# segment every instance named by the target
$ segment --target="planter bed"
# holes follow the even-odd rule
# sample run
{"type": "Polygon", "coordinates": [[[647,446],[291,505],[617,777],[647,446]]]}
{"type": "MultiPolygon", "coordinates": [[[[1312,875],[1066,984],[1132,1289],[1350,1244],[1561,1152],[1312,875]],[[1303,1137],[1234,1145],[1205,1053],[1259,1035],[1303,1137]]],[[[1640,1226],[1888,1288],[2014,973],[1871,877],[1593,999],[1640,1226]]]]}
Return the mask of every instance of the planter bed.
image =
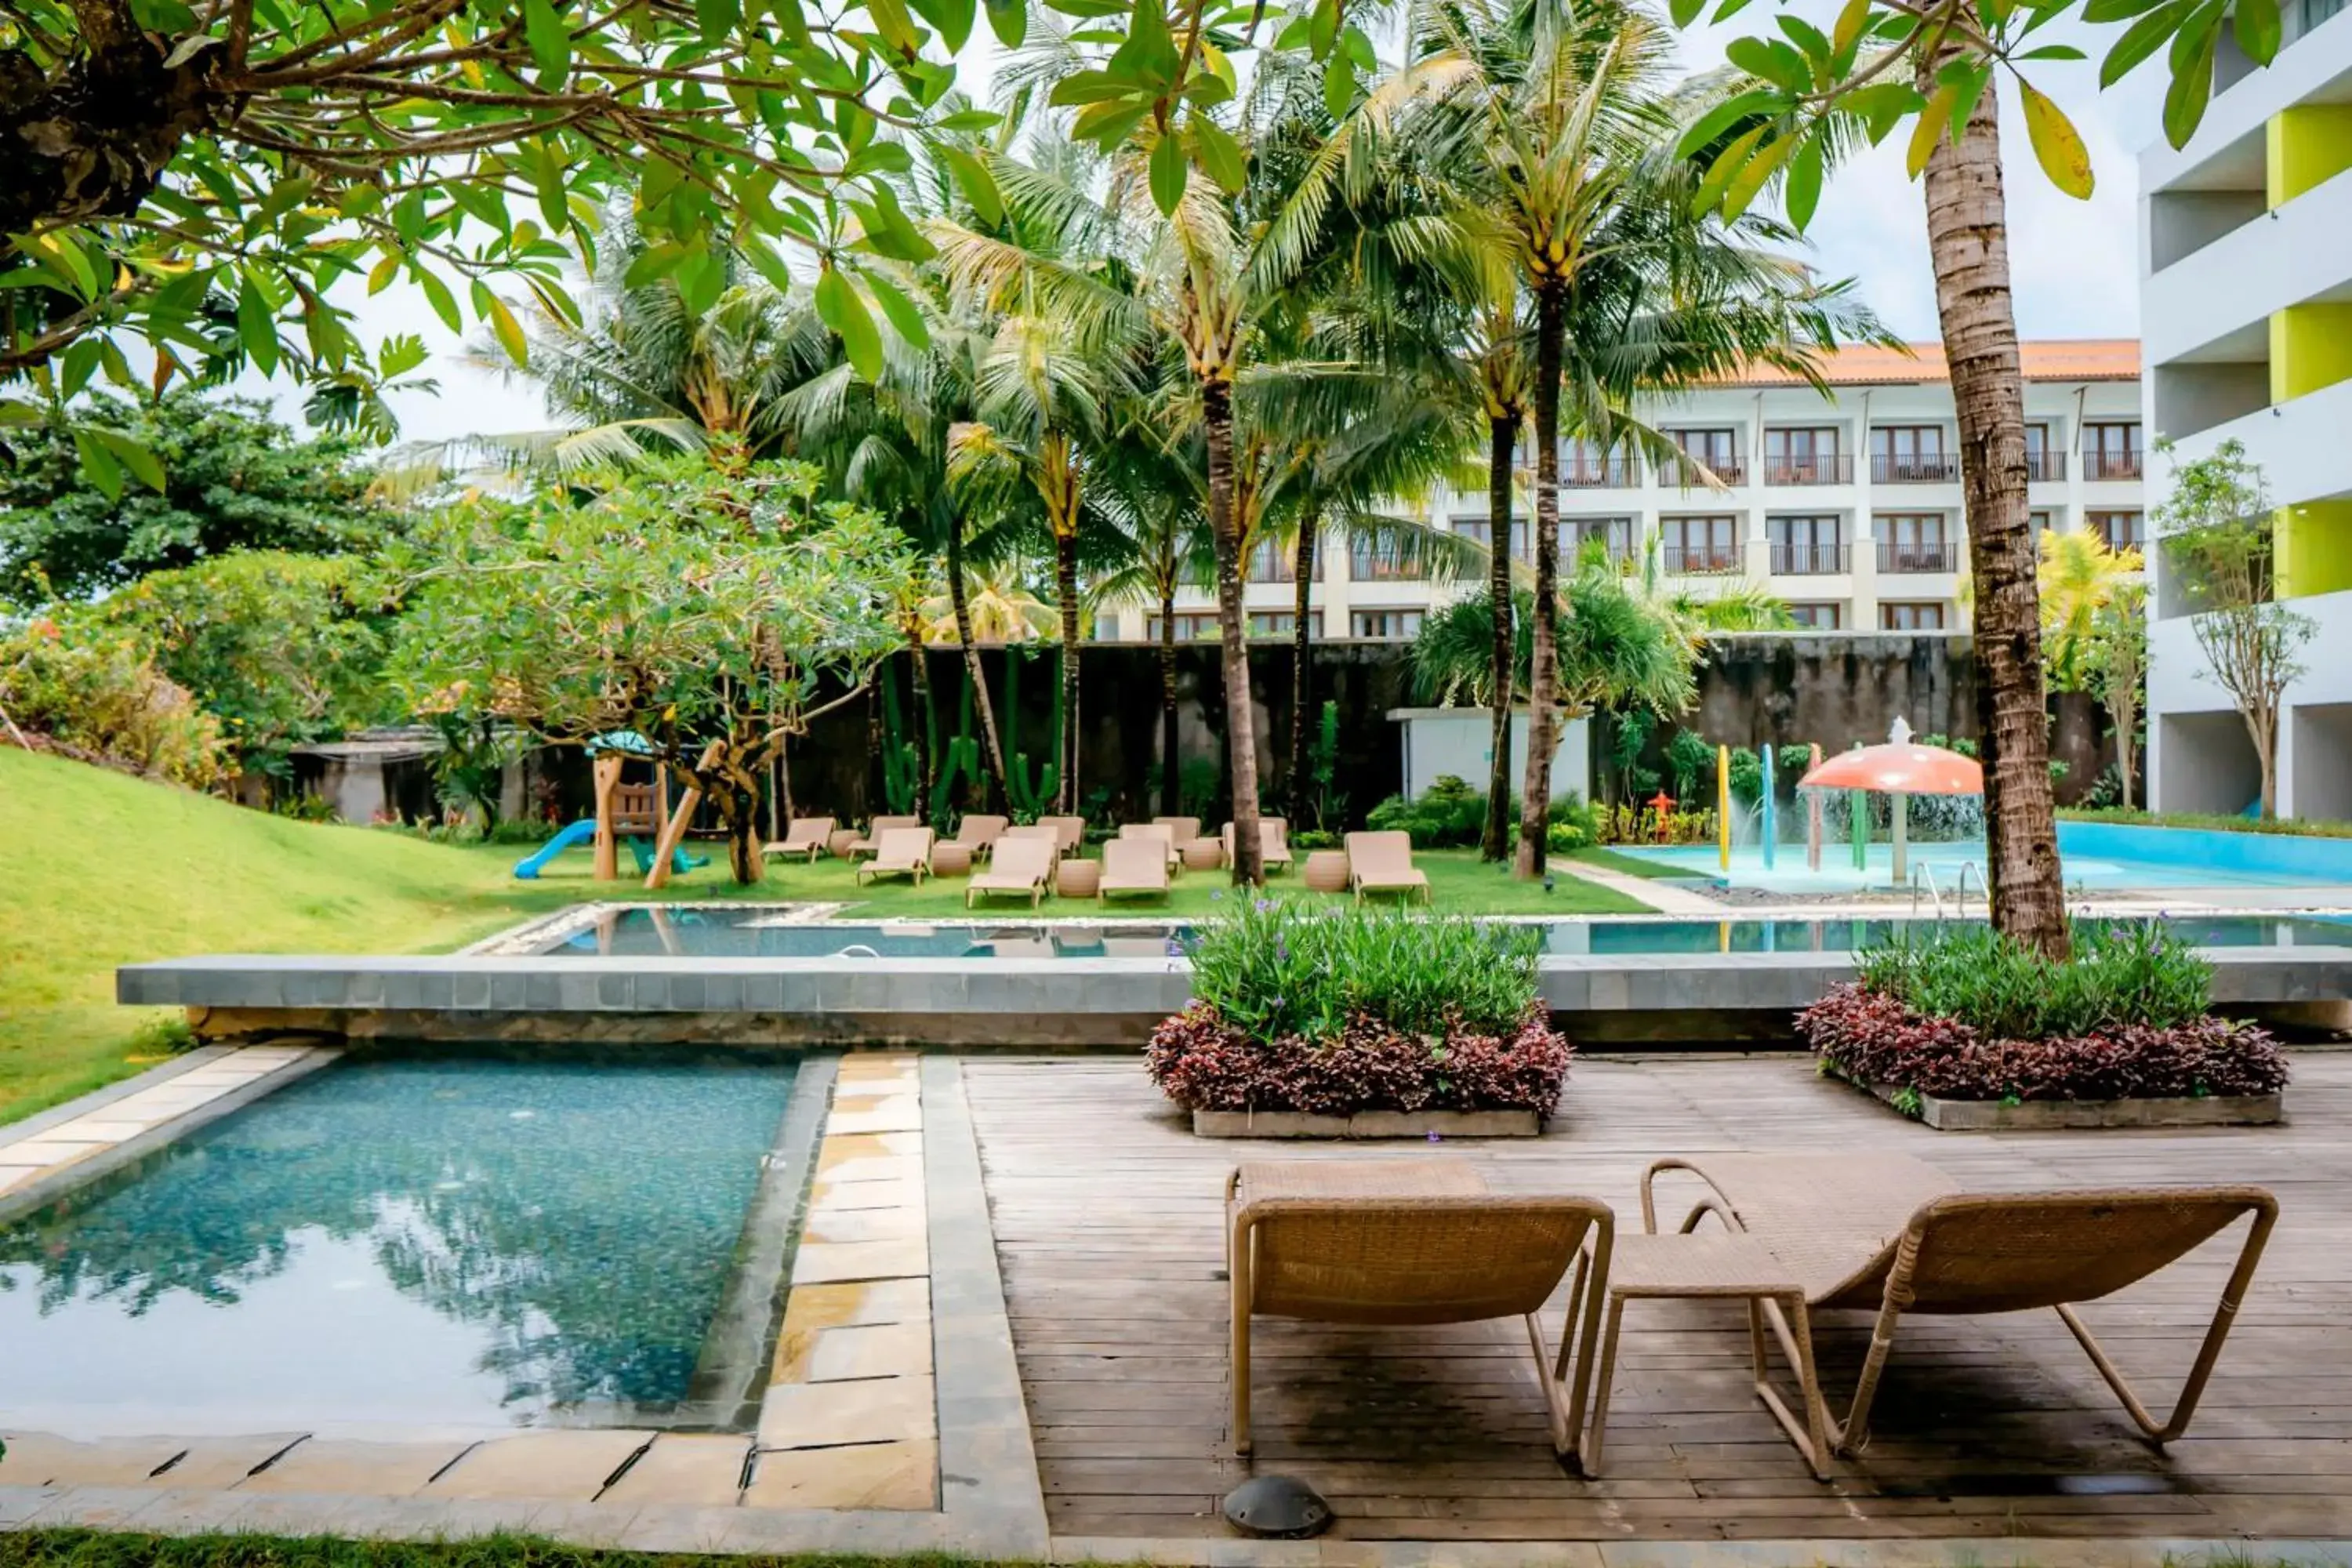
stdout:
{"type": "MultiPolygon", "coordinates": [[[[2173,1128],[2273,1125],[2283,1119],[2283,1094],[2084,1100],[1997,1101],[1947,1099],[1919,1094],[1916,1119],[1935,1131],[1992,1131],[2125,1128],[2173,1128]]],[[[1872,1085],[1867,1091],[1895,1109],[1904,1110],[1902,1090],[1887,1085],[1872,1085]]]]}
{"type": "Polygon", "coordinates": [[[1541,1133],[1540,1119],[1534,1110],[1403,1111],[1361,1111],[1349,1115],[1320,1115],[1303,1112],[1197,1110],[1192,1112],[1193,1134],[1208,1138],[1316,1139],[1330,1140],[1532,1137],[1541,1133]]]}

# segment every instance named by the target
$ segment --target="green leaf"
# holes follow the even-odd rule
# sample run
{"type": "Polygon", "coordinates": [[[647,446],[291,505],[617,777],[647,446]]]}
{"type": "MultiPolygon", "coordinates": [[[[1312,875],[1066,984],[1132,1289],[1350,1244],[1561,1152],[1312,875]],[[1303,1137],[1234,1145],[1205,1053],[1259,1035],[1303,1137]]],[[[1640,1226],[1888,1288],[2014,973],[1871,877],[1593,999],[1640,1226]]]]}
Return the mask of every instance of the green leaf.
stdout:
{"type": "Polygon", "coordinates": [[[1901,119],[1923,107],[1925,101],[1916,89],[1902,83],[1878,82],[1845,95],[1844,109],[1863,119],[1873,145],[1882,142],[1901,119]]]}
{"type": "Polygon", "coordinates": [[[1677,158],[1692,158],[1704,151],[1732,127],[1755,115],[1778,116],[1788,100],[1777,91],[1757,88],[1727,100],[1706,111],[1685,132],[1676,148],[1677,158]]]}
{"type": "Polygon", "coordinates": [[[2177,43],[2172,79],[2164,104],[2163,121],[2168,142],[2177,150],[2184,146],[2192,136],[2201,120],[2210,98],[2213,63],[2219,31],[2218,25],[2207,31],[2200,44],[2184,63],[2179,59],[2177,43]]]}
{"type": "Polygon", "coordinates": [[[1852,51],[1857,47],[1871,16],[1874,0],[1847,0],[1832,28],[1832,53],[1837,59],[1851,62],[1852,51]]]}
{"type": "Polygon", "coordinates": [[[2021,78],[2018,84],[2032,146],[2045,174],[2059,190],[2085,201],[2093,195],[2095,176],[2087,150],[2078,132],[2057,104],[2021,78]]]}
{"type": "Polygon", "coordinates": [[[2235,36],[2241,51],[2258,64],[2267,66],[2273,61],[2283,40],[2283,28],[2277,0],[2238,0],[2232,16],[2235,36]]]}
{"type": "Polygon", "coordinates": [[[2168,0],[2159,8],[2140,18],[2112,47],[2103,61],[2099,74],[2102,89],[2111,86],[2153,54],[2157,48],[2171,40],[2183,20],[2193,8],[2198,0],[2168,0]]]}
{"type": "Polygon", "coordinates": [[[90,435],[141,483],[160,494],[164,490],[166,479],[164,468],[149,447],[135,438],[118,431],[94,426],[89,427],[90,435]]]}
{"type": "Polygon", "coordinates": [[[2087,0],[2083,12],[2083,21],[2095,25],[2107,25],[2142,15],[2159,4],[2163,0],[2087,0]]]}
{"type": "Polygon", "coordinates": [[[420,264],[414,267],[414,276],[436,313],[453,333],[463,331],[463,319],[454,297],[445,282],[430,269],[420,264]]]}
{"type": "Polygon", "coordinates": [[[1072,134],[1076,139],[1094,142],[1107,149],[1118,145],[1144,118],[1150,107],[1148,100],[1141,101],[1126,100],[1093,104],[1079,113],[1072,122],[1072,134]]]}
{"type": "Polygon", "coordinates": [[[1787,160],[1800,140],[1792,135],[1780,137],[1760,147],[1727,187],[1722,210],[1726,220],[1735,219],[1742,215],[1760,193],[1764,185],[1787,160]]]}
{"type": "Polygon", "coordinates": [[[473,285],[472,298],[478,314],[491,326],[494,334],[512,363],[519,368],[527,367],[529,356],[527,339],[519,322],[505,301],[478,279],[473,285]]]}
{"type": "Polygon", "coordinates": [[[1790,224],[1801,232],[1807,228],[1816,209],[1822,184],[1826,158],[1823,134],[1818,130],[1804,138],[1803,144],[1790,162],[1784,195],[1784,203],[1790,224]]]}
{"type": "Polygon", "coordinates": [[[971,152],[944,142],[933,143],[935,153],[946,165],[955,184],[982,225],[992,227],[1002,223],[1004,216],[1002,194],[984,163],[971,152]]]}
{"type": "Polygon", "coordinates": [[[1817,68],[1826,67],[1832,52],[1830,40],[1815,27],[1792,13],[1782,12],[1775,17],[1776,23],[1796,46],[1807,60],[1817,68]]]}
{"type": "Polygon", "coordinates": [[[920,38],[904,0],[866,0],[866,8],[878,33],[891,48],[910,58],[920,51],[920,38]]]}
{"type": "Polygon", "coordinates": [[[879,333],[868,310],[849,280],[828,262],[824,265],[814,289],[814,301],[820,320],[842,340],[845,354],[856,374],[870,383],[880,379],[883,363],[879,333]]]}
{"type": "Polygon", "coordinates": [[[1205,115],[1195,113],[1187,121],[1194,153],[1205,174],[1226,193],[1239,195],[1246,185],[1247,161],[1238,142],[1225,130],[1205,115]]]}
{"type": "Polygon", "coordinates": [[[875,271],[869,271],[863,275],[873,298],[898,335],[914,349],[920,351],[929,348],[930,338],[928,324],[919,308],[895,283],[875,271]]]}
{"type": "Polygon", "coordinates": [[[1341,21],[1341,8],[1339,0],[1315,0],[1309,19],[1309,50],[1315,58],[1321,58],[1328,55],[1337,38],[1341,21]]]}
{"type": "Polygon", "coordinates": [[[1153,148],[1150,157],[1149,174],[1150,191],[1155,204],[1163,216],[1172,216],[1182,199],[1187,183],[1188,169],[1182,142],[1179,137],[1171,134],[1162,136],[1153,148]]]}
{"type": "Polygon", "coordinates": [[[1697,18],[1705,5],[1705,0],[1670,0],[1670,17],[1676,28],[1686,28],[1697,18]]]}
{"type": "Polygon", "coordinates": [[[1730,183],[1745,167],[1759,142],[1773,128],[1769,124],[1753,127],[1732,142],[1717,154],[1702,181],[1693,203],[1694,211],[1703,214],[1719,209],[1730,183]]]}
{"type": "Polygon", "coordinates": [[[251,363],[266,376],[274,374],[278,363],[278,342],[274,311],[249,274],[242,279],[237,300],[236,315],[239,342],[251,363]]]}
{"type": "Polygon", "coordinates": [[[540,74],[539,86],[550,90],[561,89],[568,79],[572,56],[572,44],[568,30],[549,0],[524,0],[525,36],[540,74]]]}
{"type": "Polygon", "coordinates": [[[741,21],[740,0],[694,0],[698,26],[705,42],[716,45],[724,42],[733,35],[741,21]]]}
{"type": "Polygon", "coordinates": [[[1804,91],[1811,85],[1811,75],[1801,56],[1785,43],[1752,37],[1742,37],[1727,45],[1726,55],[1732,64],[1746,72],[1794,92],[1804,91]]]}
{"type": "Polygon", "coordinates": [[[2078,61],[2087,58],[2084,51],[2072,45],[2052,44],[2035,47],[2011,58],[2017,61],[2063,60],[2078,61]]]}
{"type": "Polygon", "coordinates": [[[121,466],[89,427],[76,426],[72,432],[81,474],[110,501],[119,500],[124,489],[124,478],[121,466]]]}
{"type": "Polygon", "coordinates": [[[551,234],[560,236],[570,225],[564,172],[552,148],[543,142],[530,143],[526,153],[541,214],[551,234]]]}
{"type": "Polygon", "coordinates": [[[971,33],[975,15],[975,0],[913,0],[916,10],[939,34],[947,50],[951,54],[961,51],[971,33]]]}
{"type": "Polygon", "coordinates": [[[991,26],[1001,45],[1008,50],[1021,47],[1025,38],[1027,9],[1022,0],[988,0],[986,9],[991,26]]]}
{"type": "Polygon", "coordinates": [[[675,241],[665,241],[644,249],[632,262],[624,274],[623,288],[632,290],[642,289],[676,272],[687,258],[687,247],[675,241]]]}
{"type": "Polygon", "coordinates": [[[1357,76],[1355,63],[1344,54],[1336,52],[1327,60],[1322,83],[1324,107],[1334,119],[1344,118],[1353,106],[1357,93],[1357,76]]]}
{"type": "Polygon", "coordinates": [[[1917,179],[1923,172],[1938,139],[1949,126],[1958,95],[1953,86],[1946,85],[1937,88],[1919,112],[1906,153],[1906,170],[1911,178],[1917,179]]]}

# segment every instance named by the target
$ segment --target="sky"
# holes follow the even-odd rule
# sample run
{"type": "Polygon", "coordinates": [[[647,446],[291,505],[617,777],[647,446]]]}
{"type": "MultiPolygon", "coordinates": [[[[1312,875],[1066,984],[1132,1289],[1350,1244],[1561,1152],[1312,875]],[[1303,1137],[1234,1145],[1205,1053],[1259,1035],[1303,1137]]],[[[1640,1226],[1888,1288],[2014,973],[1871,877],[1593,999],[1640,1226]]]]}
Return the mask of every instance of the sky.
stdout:
{"type": "MultiPolygon", "coordinates": [[[[2097,183],[2087,203],[2056,192],[2035,166],[2012,90],[2001,103],[2011,259],[2020,333],[2028,338],[2137,338],[2137,184],[2138,153],[2158,138],[2164,79],[2159,59],[2105,93],[2097,86],[2095,59],[2114,35],[2070,36],[2053,26],[2050,37],[2077,43],[2095,58],[2089,62],[2037,62],[2032,80],[2070,114],[2088,146],[2097,183]]],[[[1836,170],[1827,184],[1810,234],[1813,260],[1824,277],[1854,279],[1860,295],[1896,333],[1916,342],[1938,336],[1920,186],[1905,174],[1900,131],[1886,144],[1836,170]]],[[[425,374],[438,382],[438,395],[412,392],[394,396],[404,440],[433,440],[541,428],[551,421],[529,384],[477,369],[456,357],[460,345],[412,290],[395,288],[360,307],[360,328],[371,338],[393,331],[416,332],[436,353],[425,374]]],[[[1720,65],[1722,47],[1739,32],[1763,27],[1769,9],[1759,5],[1720,29],[1696,28],[1683,39],[1684,58],[1694,70],[1720,65]]],[[[959,71],[967,90],[984,101],[995,58],[985,28],[978,30],[959,71]]],[[[247,389],[273,399],[289,423],[299,424],[299,397],[284,387],[256,385],[247,389]]]]}

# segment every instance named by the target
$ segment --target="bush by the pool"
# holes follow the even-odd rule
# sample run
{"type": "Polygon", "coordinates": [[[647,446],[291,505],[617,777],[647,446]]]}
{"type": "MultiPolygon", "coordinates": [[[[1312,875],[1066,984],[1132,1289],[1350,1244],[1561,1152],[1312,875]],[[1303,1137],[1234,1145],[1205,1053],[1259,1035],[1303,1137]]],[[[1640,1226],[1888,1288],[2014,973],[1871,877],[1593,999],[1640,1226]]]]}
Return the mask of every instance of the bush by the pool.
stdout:
{"type": "Polygon", "coordinates": [[[1538,997],[1536,963],[1541,934],[1531,928],[1262,898],[1203,926],[1189,945],[1195,1000],[1156,1029],[1147,1051],[1148,1070],[1170,1099],[1186,1110],[1290,1111],[1341,1116],[1370,1110],[1531,1110],[1546,1116],[1556,1108],[1571,1054],[1567,1039],[1550,1029],[1538,997]]]}
{"type": "Polygon", "coordinates": [[[1922,938],[1899,937],[1857,955],[1858,982],[1838,987],[1799,1016],[1799,1028],[1827,1070],[1859,1084],[1895,1090],[1899,1103],[1920,1095],[1956,1100],[2079,1101],[2270,1094],[2285,1087],[2289,1069],[2275,1042],[2260,1027],[2209,1016],[2210,970],[2193,951],[2154,922],[2078,923],[2073,958],[2057,963],[1983,929],[1942,929],[1922,938]]]}

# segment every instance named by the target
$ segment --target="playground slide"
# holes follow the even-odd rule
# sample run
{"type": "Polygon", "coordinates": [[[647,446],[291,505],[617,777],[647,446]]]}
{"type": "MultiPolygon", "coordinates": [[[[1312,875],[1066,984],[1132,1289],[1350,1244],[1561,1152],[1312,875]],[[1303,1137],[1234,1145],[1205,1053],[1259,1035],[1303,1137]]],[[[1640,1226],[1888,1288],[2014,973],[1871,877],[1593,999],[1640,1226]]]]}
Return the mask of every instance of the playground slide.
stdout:
{"type": "MultiPolygon", "coordinates": [[[[635,860],[638,872],[642,875],[650,871],[653,865],[653,846],[650,840],[641,837],[631,837],[628,842],[635,860]]],[[[673,850],[672,868],[675,872],[684,872],[708,865],[709,857],[690,857],[680,847],[673,850]]]]}
{"type": "Polygon", "coordinates": [[[518,863],[512,874],[519,879],[537,879],[541,869],[559,854],[568,848],[593,842],[597,828],[593,818],[578,820],[564,827],[537,851],[518,863]]]}

